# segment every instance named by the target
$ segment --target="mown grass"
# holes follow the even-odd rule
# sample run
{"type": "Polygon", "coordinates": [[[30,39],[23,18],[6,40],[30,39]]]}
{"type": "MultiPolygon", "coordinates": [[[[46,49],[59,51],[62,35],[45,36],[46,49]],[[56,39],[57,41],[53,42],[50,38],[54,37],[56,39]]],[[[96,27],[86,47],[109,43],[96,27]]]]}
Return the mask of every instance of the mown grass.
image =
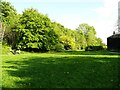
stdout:
{"type": "Polygon", "coordinates": [[[3,88],[119,88],[120,86],[120,80],[119,76],[120,72],[120,58],[118,55],[107,52],[109,51],[102,52],[104,51],[94,52],[74,51],[65,51],[67,52],[51,53],[31,53],[16,55],[3,55],[2,58],[2,82],[3,88]]]}

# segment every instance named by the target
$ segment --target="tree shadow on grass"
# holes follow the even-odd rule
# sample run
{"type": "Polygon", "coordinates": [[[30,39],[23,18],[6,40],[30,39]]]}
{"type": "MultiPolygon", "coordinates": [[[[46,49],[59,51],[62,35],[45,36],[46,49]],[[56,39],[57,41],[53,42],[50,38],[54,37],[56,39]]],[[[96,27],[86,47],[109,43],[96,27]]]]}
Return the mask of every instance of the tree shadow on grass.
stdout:
{"type": "Polygon", "coordinates": [[[71,55],[69,54],[74,55],[120,55],[120,53],[107,51],[108,50],[104,50],[102,51],[63,51],[62,54],[68,54],[71,55]]]}
{"type": "MultiPolygon", "coordinates": [[[[9,74],[11,76],[18,77],[21,79],[17,81],[14,81],[15,85],[15,86],[11,88],[115,88],[119,87],[120,81],[119,77],[120,71],[119,73],[120,67],[120,60],[119,62],[118,58],[113,58],[91,57],[87,57],[76,56],[72,57],[44,57],[46,58],[40,57],[33,57],[25,59],[26,58],[21,58],[24,60],[20,61],[21,60],[16,61],[10,60],[12,61],[8,61],[5,63],[14,64],[17,66],[3,66],[3,68],[11,68],[10,70],[6,70],[9,74]],[[15,69],[17,70],[12,70],[15,69]]],[[[10,88],[10,86],[7,87],[3,86],[3,88],[10,88]]]]}

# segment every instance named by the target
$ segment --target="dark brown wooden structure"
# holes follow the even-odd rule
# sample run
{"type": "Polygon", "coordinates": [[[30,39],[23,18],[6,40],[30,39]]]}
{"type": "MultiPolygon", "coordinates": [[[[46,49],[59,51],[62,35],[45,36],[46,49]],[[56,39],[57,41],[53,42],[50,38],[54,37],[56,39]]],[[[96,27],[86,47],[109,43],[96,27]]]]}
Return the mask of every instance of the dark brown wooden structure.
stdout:
{"type": "Polygon", "coordinates": [[[107,44],[108,50],[113,51],[120,51],[120,32],[119,34],[115,34],[107,38],[107,44]]]}

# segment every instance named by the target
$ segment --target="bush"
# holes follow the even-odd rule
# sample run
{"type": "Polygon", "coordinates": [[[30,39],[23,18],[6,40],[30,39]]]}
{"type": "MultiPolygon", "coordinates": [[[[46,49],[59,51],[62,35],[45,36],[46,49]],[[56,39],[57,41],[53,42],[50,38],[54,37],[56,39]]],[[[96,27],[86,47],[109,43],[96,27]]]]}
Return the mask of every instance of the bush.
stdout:
{"type": "Polygon", "coordinates": [[[55,51],[59,51],[57,52],[62,51],[64,50],[64,45],[59,43],[60,44],[56,44],[55,47],[55,51]]]}
{"type": "Polygon", "coordinates": [[[2,54],[10,54],[10,47],[6,45],[2,45],[2,54]]]}
{"type": "Polygon", "coordinates": [[[107,46],[105,44],[103,47],[104,50],[107,50],[107,46]]]}
{"type": "Polygon", "coordinates": [[[93,51],[104,50],[103,46],[87,46],[85,49],[85,51],[93,51]]]}

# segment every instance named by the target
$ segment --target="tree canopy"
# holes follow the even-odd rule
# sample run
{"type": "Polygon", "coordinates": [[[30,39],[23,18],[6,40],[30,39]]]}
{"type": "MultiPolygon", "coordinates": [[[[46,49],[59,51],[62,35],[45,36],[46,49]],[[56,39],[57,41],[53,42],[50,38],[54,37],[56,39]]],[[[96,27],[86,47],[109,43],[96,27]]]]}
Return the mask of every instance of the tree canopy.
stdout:
{"type": "Polygon", "coordinates": [[[31,50],[32,49],[45,51],[53,49],[54,46],[57,42],[57,35],[54,31],[52,27],[50,19],[45,15],[44,15],[40,13],[36,10],[32,8],[29,8],[25,10],[21,16],[17,27],[16,28],[16,32],[18,33],[17,42],[18,40],[17,44],[17,48],[22,49],[27,49],[31,50]]]}
{"type": "Polygon", "coordinates": [[[6,2],[2,1],[0,5],[1,9],[0,15],[2,16],[1,22],[5,23],[7,27],[6,33],[4,37],[4,42],[12,46],[13,49],[18,49],[30,51],[46,51],[53,50],[57,51],[66,50],[79,50],[84,49],[88,46],[103,46],[102,40],[101,39],[96,37],[96,32],[94,27],[89,25],[86,23],[80,24],[76,30],[72,30],[68,28],[66,28],[62,25],[61,24],[56,22],[52,22],[48,16],[41,13],[35,9],[33,8],[28,8],[24,10],[22,14],[17,14],[17,12],[13,6],[8,2],[6,2]]]}

